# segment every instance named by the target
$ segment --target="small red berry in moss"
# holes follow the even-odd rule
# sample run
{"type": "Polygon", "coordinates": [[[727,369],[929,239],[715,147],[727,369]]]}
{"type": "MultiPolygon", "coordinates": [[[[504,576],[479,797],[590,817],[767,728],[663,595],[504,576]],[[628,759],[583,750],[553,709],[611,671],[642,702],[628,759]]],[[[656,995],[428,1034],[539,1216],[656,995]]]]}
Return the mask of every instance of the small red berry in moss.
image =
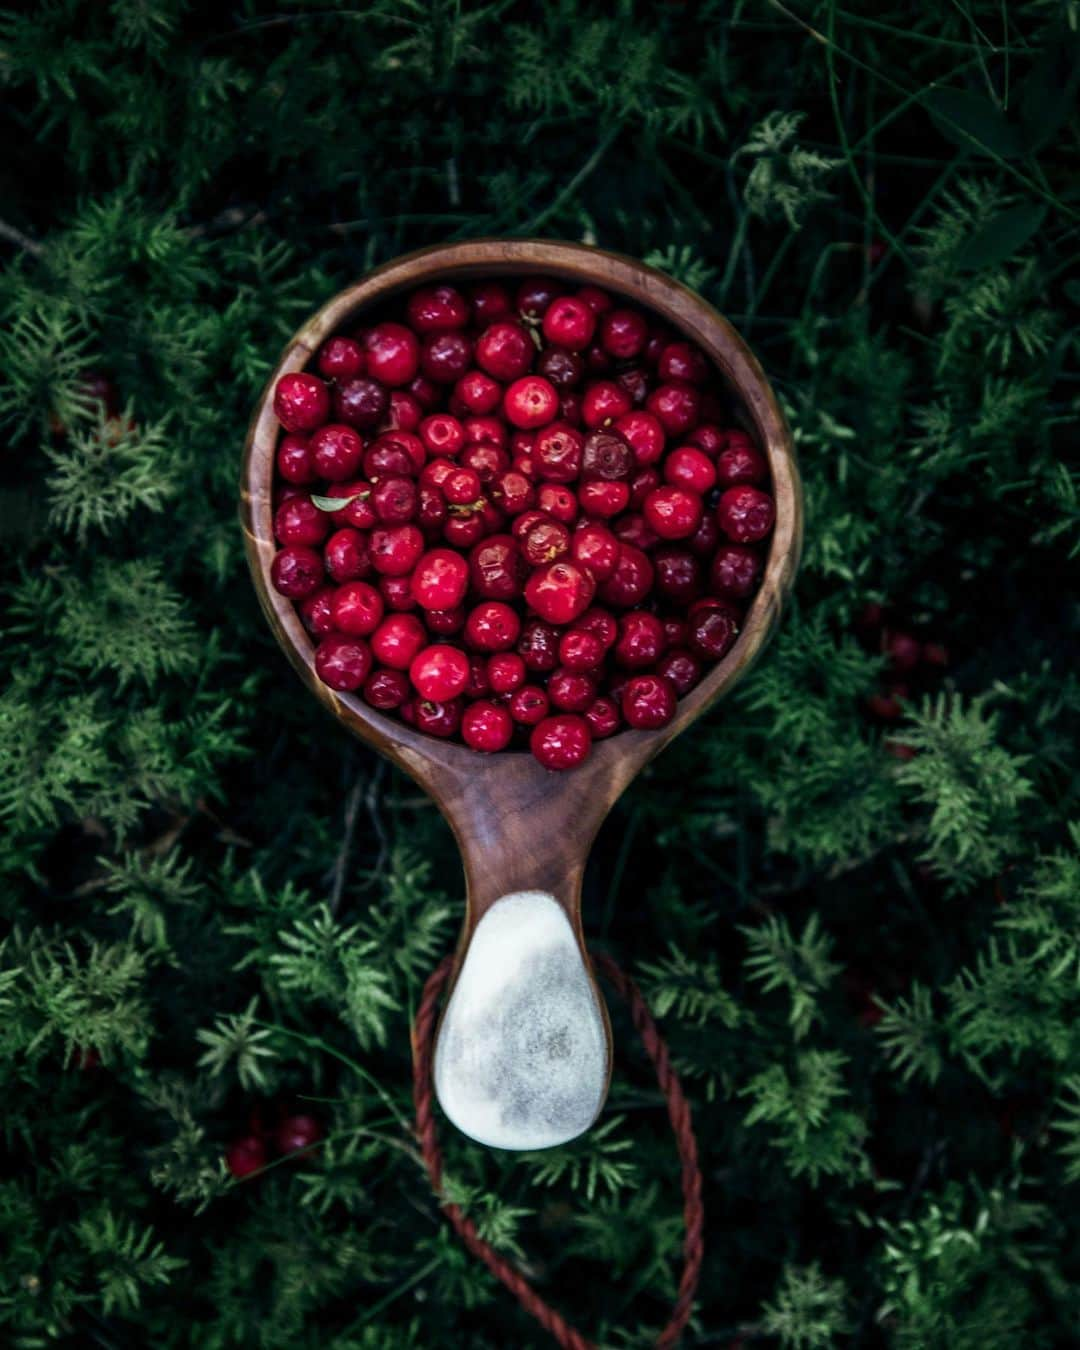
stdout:
{"type": "Polygon", "coordinates": [[[271,565],[271,581],[278,592],[294,600],[299,600],[315,592],[325,581],[323,560],[319,553],[307,546],[295,545],[286,547],[276,552],[271,565]]]}
{"type": "Polygon", "coordinates": [[[513,720],[508,710],[488,700],[479,699],[468,706],[464,711],[461,728],[463,740],[470,748],[483,753],[492,753],[505,749],[513,734],[513,720]]]}
{"type": "Polygon", "coordinates": [[[331,338],[320,347],[317,359],[317,366],[320,373],[327,380],[346,380],[366,373],[366,356],[360,344],[352,338],[337,336],[331,338]]]}
{"type": "Polygon", "coordinates": [[[623,615],[619,621],[619,635],[613,649],[614,659],[619,666],[628,669],[642,669],[655,665],[664,650],[665,640],[662,622],[653,614],[647,611],[636,611],[623,615]]]}
{"type": "Polygon", "coordinates": [[[910,745],[893,739],[887,739],[882,743],[885,751],[902,762],[906,762],[916,757],[918,751],[910,745]]]}
{"type": "MultiPolygon", "coordinates": [[[[922,644],[910,634],[895,630],[888,630],[884,636],[884,650],[889,659],[889,665],[893,671],[902,674],[912,671],[920,664],[923,654],[922,644]]],[[[294,542],[309,542],[298,539],[294,542]]]]}
{"type": "Polygon", "coordinates": [[[442,702],[418,698],[414,705],[414,719],[417,729],[427,734],[441,738],[448,739],[456,735],[460,728],[464,706],[462,698],[459,697],[442,702]]]}
{"type": "Polygon", "coordinates": [[[420,606],[427,610],[449,610],[460,604],[468,588],[469,570],[467,562],[458,552],[445,548],[434,548],[422,555],[412,573],[411,580],[412,593],[420,606]]]}
{"type": "Polygon", "coordinates": [[[527,567],[522,558],[518,542],[511,535],[497,534],[482,540],[473,547],[469,555],[470,578],[472,587],[478,596],[488,599],[510,600],[521,594],[522,584],[527,567]]]}
{"type": "Polygon", "coordinates": [[[554,386],[540,375],[526,375],[516,380],[506,389],[503,401],[503,414],[511,424],[522,429],[535,429],[551,423],[559,411],[559,399],[554,386]]]}
{"type": "Polygon", "coordinates": [[[544,619],[553,624],[568,625],[589,607],[595,591],[596,581],[588,571],[567,560],[559,560],[536,569],[526,582],[525,597],[529,605],[544,619]]]}
{"type": "Polygon", "coordinates": [[[671,721],[676,711],[677,700],[674,686],[663,676],[647,674],[635,676],[628,681],[622,693],[621,702],[621,711],[628,725],[634,729],[650,730],[660,728],[671,721]]]}
{"type": "Polygon", "coordinates": [[[689,537],[695,532],[702,517],[703,505],[701,497],[696,493],[681,487],[663,486],[652,491],[644,501],[642,510],[646,523],[659,537],[667,539],[680,539],[689,537]]]}
{"type": "Polygon", "coordinates": [[[582,419],[587,428],[595,429],[627,415],[632,411],[633,405],[629,395],[616,382],[609,380],[598,380],[591,384],[584,392],[581,411],[582,419]]]}
{"type": "Polygon", "coordinates": [[[407,305],[408,321],[416,333],[426,333],[450,331],[466,327],[470,318],[470,308],[464,296],[455,288],[449,285],[443,284],[420,289],[410,296],[407,305]]]}
{"type": "Polygon", "coordinates": [[[896,721],[904,714],[903,701],[908,697],[909,691],[907,684],[892,681],[886,688],[885,692],[872,694],[866,701],[866,707],[871,716],[884,721],[896,721]]]}
{"type": "Polygon", "coordinates": [[[629,608],[642,602],[651,590],[654,578],[654,571],[648,556],[635,545],[620,543],[618,560],[613,574],[601,582],[598,589],[599,598],[606,604],[622,608],[629,608]]]}
{"type": "Polygon", "coordinates": [[[490,325],[477,340],[475,352],[477,364],[488,374],[498,380],[508,383],[525,375],[531,367],[536,350],[525,328],[516,321],[501,320],[490,325]]]}
{"type": "Polygon", "coordinates": [[[390,711],[400,708],[410,695],[411,687],[406,675],[400,671],[383,668],[372,673],[365,682],[361,692],[364,699],[369,705],[380,711],[390,711]]]}
{"type": "Polygon", "coordinates": [[[324,562],[327,572],[335,582],[344,583],[370,574],[372,567],[367,541],[364,534],[350,527],[343,527],[331,536],[324,547],[324,562]]]}
{"type": "Polygon", "coordinates": [[[684,487],[703,496],[717,483],[716,469],[711,459],[702,451],[696,447],[687,445],[674,449],[664,462],[663,469],[664,480],[670,485],[684,487]]]}
{"type": "Polygon", "coordinates": [[[398,670],[408,670],[416,656],[423,648],[426,642],[426,632],[423,625],[415,615],[410,613],[395,613],[385,617],[371,637],[371,650],[380,664],[398,670]]]}
{"type": "Polygon", "coordinates": [[[420,369],[420,345],[415,333],[401,324],[387,321],[376,325],[367,331],[364,338],[364,347],[367,359],[367,374],[387,388],[401,387],[409,384],[420,369]]]}
{"type": "Polygon", "coordinates": [[[312,458],[308,438],[290,432],[284,436],[278,446],[276,454],[276,465],[279,476],[287,482],[296,485],[306,485],[314,481],[317,477],[312,458]]]}
{"type": "Polygon", "coordinates": [[[274,1132],[274,1142],[280,1154],[289,1155],[308,1153],[323,1138],[323,1132],[320,1124],[314,1117],[306,1114],[296,1114],[285,1117],[274,1132]]]}
{"type": "Polygon", "coordinates": [[[596,314],[589,304],[579,297],[565,296],[554,299],[547,308],[543,317],[542,331],[547,341],[555,346],[575,352],[583,351],[590,343],[596,328],[596,314]]]}
{"type": "Polygon", "coordinates": [[[537,673],[549,672],[558,665],[558,653],[559,635],[558,630],[542,619],[529,619],[523,625],[516,649],[529,671],[537,673]]]}
{"type": "Polygon", "coordinates": [[[694,654],[710,661],[716,661],[722,658],[733,645],[739,633],[739,621],[735,610],[725,607],[703,608],[692,614],[687,634],[688,646],[694,654]]]}
{"type": "Polygon", "coordinates": [[[414,657],[409,669],[410,680],[423,699],[434,702],[445,702],[456,698],[463,693],[469,679],[469,662],[467,656],[460,649],[444,644],[434,644],[423,649],[414,657]]]}
{"type": "Polygon", "coordinates": [[[719,548],[713,558],[710,571],[710,587],[714,594],[725,598],[745,599],[755,591],[762,573],[764,561],[760,553],[746,545],[726,544],[719,548]]]}
{"type": "Polygon", "coordinates": [[[657,365],[657,373],[660,379],[666,381],[681,381],[693,384],[703,383],[708,376],[709,371],[708,362],[701,350],[689,342],[677,341],[666,345],[661,351],[657,365]]]}
{"type": "Polygon", "coordinates": [[[402,576],[412,571],[424,551],[424,537],[419,528],[411,524],[380,527],[371,532],[369,550],[372,563],[378,573],[389,576],[402,576]]]}
{"type": "Polygon", "coordinates": [[[721,530],[735,543],[750,543],[762,539],[772,530],[775,519],[775,505],[771,496],[757,488],[748,485],[728,488],[721,496],[717,508],[716,517],[721,530]]]}
{"type": "Polygon", "coordinates": [[[359,376],[339,383],[335,388],[333,396],[333,408],[335,417],[341,422],[358,429],[372,429],[384,418],[389,406],[389,394],[387,389],[377,381],[366,376],[359,376]]]}
{"type": "Polygon", "coordinates": [[[234,1178],[241,1180],[254,1174],[266,1167],[268,1160],[267,1151],[263,1140],[255,1135],[248,1135],[237,1140],[226,1148],[225,1158],[227,1169],[234,1178]]]}
{"type": "Polygon", "coordinates": [[[296,372],[282,375],[276,383],[273,403],[275,415],[287,432],[300,432],[313,430],[327,421],[330,413],[330,396],[328,388],[324,381],[306,372],[296,372]]]}
{"type": "Polygon", "coordinates": [[[534,756],[546,769],[560,771],[576,767],[586,759],[591,749],[592,739],[588,724],[583,717],[572,713],[564,713],[544,718],[534,728],[530,736],[530,748],[534,756]]]}
{"type": "Polygon", "coordinates": [[[664,653],[657,664],[656,673],[671,682],[679,698],[685,696],[700,680],[702,672],[701,662],[690,651],[683,648],[674,648],[664,653]]]}
{"type": "Polygon", "coordinates": [[[321,640],[315,652],[315,670],[321,680],[330,687],[340,692],[350,692],[360,688],[372,670],[372,653],[367,643],[361,638],[339,633],[331,633],[321,640]]]}
{"type": "Polygon", "coordinates": [[[491,692],[497,695],[511,694],[524,683],[526,676],[526,668],[523,658],[516,652],[500,652],[490,657],[487,666],[487,673],[491,692]]]}
{"type": "Polygon", "coordinates": [[[602,315],[600,325],[600,342],[604,351],[617,360],[631,360],[644,350],[648,334],[648,325],[643,315],[633,310],[619,308],[609,310],[602,315]]]}
{"type": "Polygon", "coordinates": [[[376,630],[383,618],[385,606],[382,595],[371,584],[357,580],[346,583],[333,592],[330,607],[333,627],[344,633],[355,636],[369,636],[376,630]]]}

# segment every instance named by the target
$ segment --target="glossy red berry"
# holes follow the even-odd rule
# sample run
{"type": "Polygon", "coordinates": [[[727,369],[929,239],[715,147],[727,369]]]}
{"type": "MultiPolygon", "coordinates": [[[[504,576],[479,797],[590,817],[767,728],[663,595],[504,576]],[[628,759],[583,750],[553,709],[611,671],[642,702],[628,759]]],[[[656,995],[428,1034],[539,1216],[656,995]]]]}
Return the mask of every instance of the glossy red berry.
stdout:
{"type": "Polygon", "coordinates": [[[436,548],[428,551],[420,558],[412,574],[411,583],[412,594],[422,608],[429,610],[449,610],[460,604],[466,593],[469,583],[469,568],[466,559],[458,552],[445,548],[436,548]]]}
{"type": "Polygon", "coordinates": [[[463,700],[458,697],[443,702],[419,698],[415,701],[413,714],[416,727],[425,734],[444,739],[448,739],[456,735],[460,729],[463,712],[463,700]]]}
{"type": "Polygon", "coordinates": [[[367,538],[363,533],[350,527],[344,527],[330,536],[324,547],[323,554],[326,571],[335,582],[342,583],[369,575],[372,568],[367,538]]]}
{"type": "Polygon", "coordinates": [[[524,317],[534,321],[542,319],[555,298],[563,293],[563,286],[552,278],[542,277],[527,278],[519,285],[515,299],[516,310],[524,317]]]}
{"type": "Polygon", "coordinates": [[[371,636],[371,648],[374,656],[381,665],[406,672],[426,642],[426,630],[418,618],[410,613],[394,613],[383,619],[371,636]]]}
{"type": "Polygon", "coordinates": [[[598,380],[591,384],[585,391],[582,402],[582,420],[587,428],[596,429],[627,415],[631,412],[633,405],[629,396],[623,388],[612,380],[598,380]]]}
{"type": "Polygon", "coordinates": [[[668,436],[683,436],[695,427],[700,415],[700,393],[694,386],[683,383],[669,382],[658,387],[650,394],[646,402],[646,408],[657,417],[668,436]]]}
{"type": "Polygon", "coordinates": [[[923,644],[909,633],[896,630],[885,630],[883,648],[888,658],[891,669],[898,674],[905,674],[914,670],[921,662],[923,655],[923,644]]]}
{"type": "Polygon", "coordinates": [[[481,335],[476,344],[476,361],[487,374],[507,384],[525,375],[531,367],[536,350],[525,328],[516,321],[501,320],[490,325],[481,335]]]}
{"type": "Polygon", "coordinates": [[[407,306],[408,320],[413,330],[418,333],[445,332],[467,327],[470,316],[470,308],[463,295],[452,286],[443,284],[420,289],[410,296],[407,306]]]}
{"type": "Polygon", "coordinates": [[[470,583],[477,596],[489,599],[510,600],[521,594],[526,567],[517,541],[511,535],[497,534],[484,539],[473,547],[469,555],[470,583]]]}
{"type": "Polygon", "coordinates": [[[572,630],[562,634],[559,641],[559,659],[566,669],[577,672],[584,672],[593,670],[603,662],[606,649],[604,644],[596,634],[582,630],[572,630]]]}
{"type": "Polygon", "coordinates": [[[611,698],[602,696],[595,699],[584,715],[594,741],[607,738],[617,732],[621,725],[621,716],[617,703],[611,698]]]}
{"type": "Polygon", "coordinates": [[[737,544],[725,544],[718,549],[713,558],[710,570],[710,588],[716,596],[737,600],[747,599],[756,589],[763,569],[764,561],[761,555],[753,548],[737,544]]]}
{"type": "Polygon", "coordinates": [[[439,610],[429,610],[425,612],[423,619],[430,633],[441,636],[450,636],[461,631],[465,624],[466,614],[464,607],[459,605],[449,609],[439,610]]]}
{"type": "Polygon", "coordinates": [[[467,745],[478,752],[491,753],[505,749],[513,734],[513,720],[508,710],[488,700],[479,699],[468,706],[464,712],[461,725],[462,737],[467,745]]]}
{"type": "Polygon", "coordinates": [[[371,503],[378,520],[384,524],[404,524],[414,519],[417,513],[419,502],[417,486],[412,477],[385,476],[376,483],[371,493],[371,503]]]}
{"type": "Polygon", "coordinates": [[[630,727],[645,730],[658,729],[671,721],[676,711],[677,700],[674,686],[664,676],[645,674],[635,676],[628,681],[622,693],[621,708],[623,716],[630,727]]]}
{"type": "Polygon", "coordinates": [[[614,659],[619,666],[628,669],[643,669],[655,665],[664,650],[665,640],[663,625],[657,616],[647,611],[633,611],[622,616],[619,621],[619,634],[613,649],[614,659]]]}
{"type": "Polygon", "coordinates": [[[630,502],[631,492],[628,482],[593,479],[580,484],[578,495],[581,507],[586,516],[609,520],[625,511],[630,502]]]}
{"type": "Polygon", "coordinates": [[[479,325],[488,324],[513,313],[510,293],[505,286],[500,283],[492,281],[479,283],[473,286],[470,292],[470,299],[475,320],[479,325]]]}
{"type": "Polygon", "coordinates": [[[585,673],[560,667],[553,671],[548,678],[547,691],[552,707],[561,711],[576,712],[584,712],[590,707],[597,695],[597,688],[595,680],[585,673]]]}
{"type": "Polygon", "coordinates": [[[308,1153],[323,1137],[322,1127],[315,1117],[305,1114],[293,1114],[284,1118],[274,1132],[274,1141],[279,1153],[289,1155],[308,1153]]]}
{"type": "Polygon", "coordinates": [[[405,612],[419,609],[411,591],[411,577],[407,575],[395,576],[382,575],[377,577],[374,583],[383,599],[386,609],[395,612],[405,612]]]}
{"type": "Polygon", "coordinates": [[[571,769],[582,763],[590,752],[592,739],[588,724],[584,718],[571,712],[543,718],[534,728],[530,736],[530,749],[537,760],[547,769],[561,771],[571,769]]]}
{"type": "Polygon", "coordinates": [[[466,619],[464,635],[465,641],[471,649],[488,652],[505,652],[513,648],[521,633],[521,621],[516,611],[505,602],[489,600],[480,602],[470,610],[466,619]]]}
{"type": "Polygon", "coordinates": [[[559,634],[558,629],[541,619],[531,619],[524,622],[516,650],[523,660],[527,669],[532,672],[543,673],[549,672],[557,666],[559,659],[558,654],[559,634]]]}
{"type": "Polygon", "coordinates": [[[283,502],[274,514],[274,534],[279,543],[286,545],[295,544],[313,546],[322,542],[329,532],[331,523],[328,515],[316,507],[307,495],[299,495],[283,502]]]}
{"type": "Polygon", "coordinates": [[[389,406],[389,393],[385,386],[368,376],[358,376],[335,385],[333,397],[333,411],[337,420],[352,427],[365,430],[375,427],[385,415],[389,406]]]}
{"type": "Polygon", "coordinates": [[[663,426],[654,414],[641,410],[634,410],[619,416],[614,423],[614,428],[630,446],[636,463],[641,468],[660,460],[664,450],[666,437],[663,426]]]}
{"type": "Polygon", "coordinates": [[[585,363],[577,352],[568,351],[558,347],[548,347],[541,352],[537,361],[537,373],[546,379],[562,394],[573,389],[579,384],[585,373],[585,363]]]}
{"type": "Polygon", "coordinates": [[[727,489],[721,495],[716,514],[717,521],[724,534],[735,543],[750,543],[764,538],[772,530],[775,519],[775,507],[772,497],[754,486],[736,486],[727,489]]]}
{"type": "Polygon", "coordinates": [[[527,671],[524,660],[517,652],[500,652],[490,657],[487,666],[487,674],[491,692],[497,695],[511,694],[524,683],[527,671]]]}
{"type": "Polygon", "coordinates": [[[315,637],[320,637],[334,630],[335,626],[332,615],[332,603],[336,588],[329,586],[323,586],[298,602],[297,609],[308,633],[315,637]]]}
{"type": "Polygon", "coordinates": [[[549,517],[544,517],[536,522],[521,538],[520,543],[522,556],[530,566],[539,566],[556,560],[569,552],[571,544],[571,533],[566,525],[549,517]]]}
{"type": "Polygon", "coordinates": [[[750,444],[727,445],[716,455],[716,482],[723,488],[743,484],[757,485],[766,482],[768,474],[766,461],[759,451],[750,444]]]}
{"type": "Polygon", "coordinates": [[[612,647],[617,639],[618,625],[615,616],[605,609],[594,606],[587,610],[574,624],[573,631],[587,632],[597,637],[603,645],[605,652],[612,647]]]}
{"type": "Polygon", "coordinates": [[[276,464],[278,475],[288,483],[296,485],[307,485],[314,481],[317,476],[312,459],[308,437],[290,433],[282,437],[276,452],[276,464]]]}
{"type": "Polygon", "coordinates": [[[642,510],[647,525],[660,537],[666,539],[682,539],[693,535],[702,517],[703,505],[701,497],[696,493],[681,487],[663,486],[654,490],[644,501],[642,510]]]}
{"type": "Polygon", "coordinates": [[[657,366],[657,374],[662,381],[681,381],[694,384],[701,384],[707,379],[709,371],[707,360],[701,350],[691,343],[683,341],[676,341],[665,346],[660,354],[657,366]]]}
{"type": "Polygon", "coordinates": [[[460,331],[432,333],[426,336],[421,347],[420,360],[423,377],[434,385],[439,386],[454,384],[466,374],[473,363],[474,349],[472,340],[460,331]]]}
{"type": "Polygon", "coordinates": [[[688,632],[688,645],[693,653],[709,661],[716,661],[722,658],[733,645],[739,633],[739,621],[735,611],[725,606],[721,608],[711,608],[701,609],[691,617],[688,632]]]}
{"type": "Polygon", "coordinates": [[[341,692],[350,692],[359,688],[367,678],[372,668],[372,654],[368,643],[361,638],[341,633],[331,633],[322,639],[315,651],[315,670],[320,679],[331,688],[341,692]]]}
{"type": "Polygon", "coordinates": [[[629,360],[637,356],[644,350],[648,334],[648,325],[643,315],[636,311],[623,308],[609,310],[602,315],[600,325],[600,341],[604,351],[617,360],[629,360]]]}
{"type": "Polygon", "coordinates": [[[588,571],[598,581],[604,581],[614,574],[619,558],[620,543],[608,527],[597,522],[589,522],[574,531],[570,539],[570,552],[573,561],[588,571]]]}
{"type": "Polygon", "coordinates": [[[596,585],[595,579],[589,572],[570,561],[559,560],[536,569],[530,576],[525,587],[525,597],[529,605],[545,620],[555,625],[568,625],[587,609],[592,600],[596,585]]]}
{"type": "Polygon", "coordinates": [[[559,408],[559,398],[553,385],[540,375],[526,375],[511,383],[505,393],[503,401],[503,412],[510,424],[522,429],[535,429],[551,423],[557,415],[559,408]]]}
{"type": "Polygon", "coordinates": [[[274,412],[287,432],[301,432],[313,430],[327,421],[330,413],[330,396],[328,388],[324,381],[305,371],[282,375],[276,383],[274,397],[274,412]]]}
{"type": "Polygon", "coordinates": [[[599,598],[605,603],[620,608],[629,608],[644,601],[653,585],[654,571],[648,557],[643,551],[631,544],[620,543],[619,555],[615,570],[610,577],[600,583],[598,589],[599,598]]]}
{"type": "Polygon", "coordinates": [[[453,506],[474,505],[482,495],[482,485],[479,476],[473,468],[455,467],[447,473],[441,485],[442,493],[449,504],[453,506]]]}
{"type": "Polygon", "coordinates": [[[536,476],[552,483],[567,483],[575,481],[580,474],[584,444],[584,438],[581,432],[564,421],[555,421],[538,432],[532,454],[536,476]]]}
{"type": "Polygon", "coordinates": [[[326,341],[319,350],[317,364],[320,374],[327,380],[346,380],[365,373],[366,369],[366,356],[360,344],[352,338],[337,336],[326,341]]]}
{"type": "Polygon", "coordinates": [[[369,550],[372,563],[378,573],[389,576],[402,576],[412,571],[424,551],[424,536],[416,525],[408,524],[377,528],[371,532],[369,550]]]}
{"type": "Polygon", "coordinates": [[[509,710],[514,721],[524,726],[534,726],[547,716],[550,709],[549,699],[543,688],[532,684],[521,685],[512,695],[509,704],[509,710]]]}
{"type": "Polygon", "coordinates": [[[578,513],[578,502],[575,494],[565,484],[553,482],[543,482],[537,490],[537,508],[566,524],[571,524],[576,520],[578,513]]]}
{"type": "Polygon", "coordinates": [[[333,629],[354,636],[370,636],[382,621],[385,606],[382,595],[371,585],[363,581],[349,581],[333,592],[330,607],[333,629]]]}
{"type": "Polygon", "coordinates": [[[652,556],[655,573],[656,590],[669,600],[681,605],[688,605],[700,595],[702,590],[702,568],[696,556],[686,546],[666,545],[656,549],[652,556]]]}
{"type": "Polygon", "coordinates": [[[696,447],[687,445],[674,449],[664,461],[663,476],[666,483],[684,488],[704,496],[717,482],[716,468],[706,453],[696,447]]]}
{"type": "Polygon", "coordinates": [[[364,338],[364,345],[367,361],[367,374],[387,388],[407,386],[417,374],[420,367],[420,345],[415,333],[404,325],[388,321],[376,325],[367,331],[364,338]]]}
{"type": "Polygon", "coordinates": [[[226,1148],[225,1158],[227,1169],[234,1178],[241,1180],[258,1172],[267,1166],[268,1158],[266,1147],[262,1139],[256,1135],[247,1135],[235,1141],[226,1148]]]}
{"type": "Polygon", "coordinates": [[[309,546],[291,545],[280,550],[275,554],[271,566],[271,582],[281,594],[298,601],[314,592],[326,581],[323,560],[319,553],[309,546]]]}
{"type": "Polygon", "coordinates": [[[411,686],[404,672],[383,668],[373,672],[364,683],[361,692],[364,699],[369,705],[381,711],[391,711],[399,708],[411,695],[411,686]]]}
{"type": "Polygon", "coordinates": [[[555,346],[577,352],[584,350],[592,340],[596,327],[596,314],[592,307],[580,297],[565,296],[554,299],[547,308],[543,317],[542,331],[546,340],[555,346]]]}
{"type": "Polygon", "coordinates": [[[456,698],[463,693],[469,679],[469,662],[464,652],[457,648],[444,644],[433,644],[421,650],[414,658],[409,669],[410,680],[422,698],[434,702],[446,702],[456,698]]]}
{"type": "Polygon", "coordinates": [[[685,648],[674,648],[665,652],[658,662],[656,668],[656,674],[667,679],[673,686],[678,697],[684,697],[700,680],[703,668],[700,660],[685,648]]]}
{"type": "Polygon", "coordinates": [[[578,298],[588,304],[595,314],[601,315],[611,309],[614,304],[611,296],[605,291],[595,286],[587,285],[580,288],[576,293],[578,298]]]}
{"type": "Polygon", "coordinates": [[[418,433],[429,455],[453,458],[460,453],[465,444],[465,431],[459,419],[447,413],[433,413],[422,419],[418,426],[418,433]]]}

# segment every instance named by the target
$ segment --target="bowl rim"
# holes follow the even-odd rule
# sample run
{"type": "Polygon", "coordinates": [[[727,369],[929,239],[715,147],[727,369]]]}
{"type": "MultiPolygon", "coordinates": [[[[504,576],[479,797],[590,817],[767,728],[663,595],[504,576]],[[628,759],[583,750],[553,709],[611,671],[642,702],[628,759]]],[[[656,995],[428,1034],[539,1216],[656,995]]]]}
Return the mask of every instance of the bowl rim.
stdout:
{"type": "MultiPolygon", "coordinates": [[[[803,495],[792,435],[768,378],[745,340],[719,311],[679,281],[632,257],[586,244],[531,238],[482,238],[427,247],[390,259],[336,293],[301,325],[286,344],[259,397],[248,428],[240,475],[240,515],[247,559],[262,610],[290,662],[315,696],[355,733],[425,783],[427,760],[467,773],[483,760],[466,745],[434,738],[370,707],[358,695],[334,691],[317,677],[314,665],[315,646],[290,599],[279,594],[270,583],[270,566],[278,546],[273,536],[272,491],[280,425],[273,411],[273,390],[280,376],[304,369],[323,341],[359,312],[421,285],[511,275],[550,275],[576,283],[597,285],[651,311],[702,347],[750,423],[769,464],[777,515],[763,577],[732,648],[678,704],[674,720],[656,731],[625,730],[594,744],[592,759],[614,770],[619,754],[630,751],[638,765],[649,759],[732,688],[760,654],[774,628],[794,582],[803,544],[803,495]]],[[[527,750],[492,757],[502,761],[529,759],[527,750]]]]}

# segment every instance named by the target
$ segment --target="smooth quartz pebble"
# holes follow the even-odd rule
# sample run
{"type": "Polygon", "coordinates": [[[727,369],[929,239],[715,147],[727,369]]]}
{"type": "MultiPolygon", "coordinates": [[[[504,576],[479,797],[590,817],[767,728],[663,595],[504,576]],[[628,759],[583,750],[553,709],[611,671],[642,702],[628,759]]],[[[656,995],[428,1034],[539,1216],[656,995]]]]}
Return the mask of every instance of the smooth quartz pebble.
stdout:
{"type": "Polygon", "coordinates": [[[589,1129],[606,1098],[610,1056],[603,1014],[565,912],[549,893],[527,890],[502,897],[480,918],[442,1021],[435,1054],[434,1075],[437,1098],[450,1120],[464,1133],[484,1145],[513,1150],[541,1149],[567,1142],[589,1129]]]}

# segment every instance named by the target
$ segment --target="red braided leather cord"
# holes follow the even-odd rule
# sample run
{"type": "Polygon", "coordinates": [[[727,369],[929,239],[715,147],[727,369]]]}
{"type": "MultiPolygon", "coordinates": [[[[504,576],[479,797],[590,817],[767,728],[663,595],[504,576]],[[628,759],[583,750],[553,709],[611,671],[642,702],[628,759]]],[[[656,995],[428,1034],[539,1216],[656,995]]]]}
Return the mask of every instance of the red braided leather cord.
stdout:
{"type": "MultiPolygon", "coordinates": [[[[606,954],[593,957],[594,964],[629,1005],[632,1019],[656,1072],[658,1083],[666,1101],[680,1159],[685,1229],[683,1272],[671,1317],[656,1341],[657,1347],[668,1350],[678,1344],[690,1316],[702,1266],[704,1218],[701,1175],[689,1105],[670,1062],[667,1048],[636,984],[606,954]]],[[[432,1078],[433,1043],[438,1001],[452,969],[453,956],[447,956],[427,978],[412,1030],[416,1131],[424,1161],[436,1194],[441,1193],[443,1160],[436,1132],[432,1078]]],[[[540,1296],[512,1265],[480,1237],[473,1222],[453,1203],[441,1207],[467,1248],[478,1257],[565,1350],[594,1350],[594,1346],[540,1296]]]]}

